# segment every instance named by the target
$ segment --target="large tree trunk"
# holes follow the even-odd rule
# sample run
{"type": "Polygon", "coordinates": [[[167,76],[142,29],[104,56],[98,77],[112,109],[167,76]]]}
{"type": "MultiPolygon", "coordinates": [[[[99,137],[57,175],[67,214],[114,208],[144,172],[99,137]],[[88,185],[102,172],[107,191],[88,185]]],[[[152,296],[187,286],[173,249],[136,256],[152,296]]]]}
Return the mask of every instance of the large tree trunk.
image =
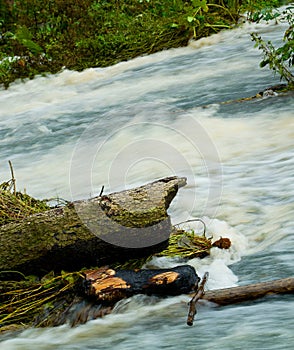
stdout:
{"type": "Polygon", "coordinates": [[[0,271],[15,270],[28,274],[36,274],[40,275],[51,270],[58,271],[62,269],[70,271],[78,270],[84,267],[102,265],[151,255],[162,250],[167,246],[172,227],[167,209],[175,196],[179,188],[186,184],[186,178],[168,177],[134,189],[101,196],[89,200],[72,202],[66,206],[53,209],[46,212],[30,216],[19,222],[5,225],[0,228],[0,271]]]}

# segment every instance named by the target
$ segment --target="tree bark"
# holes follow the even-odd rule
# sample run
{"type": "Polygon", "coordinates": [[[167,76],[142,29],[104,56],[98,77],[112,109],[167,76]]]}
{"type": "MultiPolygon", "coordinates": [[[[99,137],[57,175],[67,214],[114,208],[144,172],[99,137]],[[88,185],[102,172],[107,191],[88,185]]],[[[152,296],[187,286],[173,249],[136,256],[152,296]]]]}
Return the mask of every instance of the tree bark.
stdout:
{"type": "Polygon", "coordinates": [[[192,290],[197,289],[199,278],[194,268],[189,265],[183,265],[172,268],[166,269],[152,269],[130,270],[115,270],[104,267],[97,270],[89,270],[84,273],[84,279],[82,284],[85,295],[93,299],[97,302],[114,304],[118,300],[137,294],[158,295],[164,296],[184,294],[188,293],[192,290]]]}
{"type": "Polygon", "coordinates": [[[28,274],[34,274],[41,275],[52,270],[58,272],[62,269],[69,271],[79,270],[84,267],[99,266],[119,261],[123,262],[133,258],[138,258],[151,255],[166,248],[172,227],[167,210],[171,202],[177,193],[178,189],[186,184],[186,178],[168,177],[137,188],[93,198],[88,200],[72,202],[65,206],[53,209],[46,212],[30,216],[19,222],[5,225],[0,228],[0,271],[15,270],[28,274]]]}
{"type": "Polygon", "coordinates": [[[254,284],[235,287],[229,288],[206,291],[204,295],[200,298],[209,301],[215,303],[219,305],[227,305],[241,302],[254,300],[263,297],[267,295],[275,294],[292,293],[294,292],[294,277],[287,278],[254,284]]]}

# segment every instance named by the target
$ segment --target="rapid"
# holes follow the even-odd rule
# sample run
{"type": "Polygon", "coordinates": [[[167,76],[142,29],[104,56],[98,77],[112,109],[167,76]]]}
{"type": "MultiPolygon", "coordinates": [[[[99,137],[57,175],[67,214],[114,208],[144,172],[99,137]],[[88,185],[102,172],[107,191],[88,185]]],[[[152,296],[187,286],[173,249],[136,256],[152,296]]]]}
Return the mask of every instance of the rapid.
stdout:
{"type": "MultiPolygon", "coordinates": [[[[276,43],[286,28],[283,24],[265,24],[249,24],[190,43],[188,47],[163,51],[149,56],[144,56],[103,69],[96,68],[80,72],[65,70],[58,74],[11,85],[9,89],[0,91],[0,183],[10,178],[8,160],[12,161],[17,181],[17,187],[38,198],[57,197],[72,200],[97,196],[102,186],[107,193],[133,187],[170,175],[186,176],[188,184],[180,190],[168,211],[174,224],[197,217],[204,218],[208,228],[207,237],[230,237],[233,246],[226,252],[213,247],[209,258],[188,260],[200,276],[209,271],[208,289],[215,289],[293,276],[294,142],[293,94],[289,93],[246,101],[223,103],[227,101],[253,96],[266,88],[280,83],[279,78],[266,69],[259,69],[260,52],[253,48],[249,33],[256,31],[276,43]]],[[[186,325],[188,295],[184,295],[162,299],[140,295],[120,302],[112,314],[74,328],[64,325],[60,327],[43,329],[28,329],[12,335],[1,335],[1,350],[70,349],[88,350],[93,349],[238,349],[289,350],[294,348],[293,295],[268,297],[261,301],[222,307],[201,303],[193,328],[186,325]]],[[[149,264],[159,267],[170,267],[184,262],[168,258],[154,258],[149,264]]],[[[201,231],[196,223],[190,222],[181,226],[201,231]]]]}

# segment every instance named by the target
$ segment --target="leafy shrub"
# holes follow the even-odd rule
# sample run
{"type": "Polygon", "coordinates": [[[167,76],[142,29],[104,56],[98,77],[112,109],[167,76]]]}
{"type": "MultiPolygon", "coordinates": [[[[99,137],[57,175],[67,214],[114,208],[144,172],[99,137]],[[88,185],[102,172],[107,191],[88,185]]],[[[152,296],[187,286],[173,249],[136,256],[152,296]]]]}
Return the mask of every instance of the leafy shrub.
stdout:
{"type": "Polygon", "coordinates": [[[294,76],[290,69],[294,63],[294,12],[293,14],[294,6],[289,6],[281,13],[275,10],[272,14],[267,13],[263,13],[266,20],[273,19],[288,23],[289,27],[287,29],[284,34],[283,39],[284,44],[280,47],[276,48],[270,40],[266,42],[258,35],[254,33],[251,34],[252,40],[255,41],[255,46],[262,50],[264,57],[260,63],[260,67],[264,67],[268,65],[274,72],[279,74],[281,79],[285,79],[291,87],[294,85],[294,76]]]}

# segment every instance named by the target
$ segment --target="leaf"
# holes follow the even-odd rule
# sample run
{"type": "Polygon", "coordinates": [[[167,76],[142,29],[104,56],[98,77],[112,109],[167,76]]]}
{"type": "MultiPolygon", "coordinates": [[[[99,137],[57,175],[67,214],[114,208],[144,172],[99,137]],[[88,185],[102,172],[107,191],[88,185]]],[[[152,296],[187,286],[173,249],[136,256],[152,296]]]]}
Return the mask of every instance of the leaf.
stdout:
{"type": "Polygon", "coordinates": [[[22,39],[24,40],[20,41],[29,51],[35,55],[38,55],[42,53],[43,51],[43,49],[36,43],[31,40],[26,39],[22,39]]]}
{"type": "Polygon", "coordinates": [[[188,22],[191,23],[195,20],[195,18],[191,16],[188,16],[187,19],[188,22]]]}
{"type": "Polygon", "coordinates": [[[209,11],[208,10],[207,1],[205,0],[193,0],[192,3],[194,7],[198,9],[199,8],[200,8],[205,12],[209,11]]]}
{"type": "Polygon", "coordinates": [[[27,27],[23,26],[19,26],[16,31],[16,36],[17,40],[21,41],[24,40],[31,40],[32,38],[32,36],[27,27]]]}
{"type": "Polygon", "coordinates": [[[38,276],[34,275],[28,275],[27,277],[26,275],[26,280],[30,281],[31,282],[38,282],[39,280],[38,276]]]}
{"type": "Polygon", "coordinates": [[[262,68],[266,66],[269,62],[269,60],[264,60],[260,62],[260,67],[262,68]]]}
{"type": "Polygon", "coordinates": [[[75,282],[75,278],[71,275],[70,275],[65,278],[64,279],[70,284],[74,284],[75,282]]]}
{"type": "Polygon", "coordinates": [[[200,25],[201,21],[202,23],[205,22],[205,16],[197,15],[197,21],[200,25]]]}
{"type": "Polygon", "coordinates": [[[38,55],[42,53],[43,51],[42,47],[41,47],[36,43],[33,41],[32,40],[32,35],[29,31],[27,27],[23,26],[19,26],[17,29],[15,36],[15,39],[24,46],[34,55],[38,55]]]}

